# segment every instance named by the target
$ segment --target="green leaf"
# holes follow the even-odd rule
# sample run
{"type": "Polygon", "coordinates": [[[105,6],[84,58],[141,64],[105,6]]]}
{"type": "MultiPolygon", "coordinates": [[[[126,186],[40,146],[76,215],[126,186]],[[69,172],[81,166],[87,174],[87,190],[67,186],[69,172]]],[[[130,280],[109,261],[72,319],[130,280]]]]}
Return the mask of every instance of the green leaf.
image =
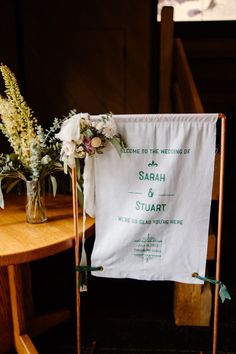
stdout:
{"type": "Polygon", "coordinates": [[[57,181],[55,177],[51,175],[50,174],[50,179],[52,186],[53,195],[55,198],[57,191],[57,181]]]}
{"type": "Polygon", "coordinates": [[[93,137],[93,133],[91,129],[87,128],[84,135],[89,138],[93,137]]]}
{"type": "Polygon", "coordinates": [[[16,185],[20,182],[20,179],[16,179],[18,180],[14,180],[13,182],[9,183],[7,189],[6,188],[6,193],[9,193],[15,186],[16,185]]]}
{"type": "Polygon", "coordinates": [[[67,157],[64,157],[63,160],[64,173],[67,174],[68,170],[67,157]]]}
{"type": "Polygon", "coordinates": [[[7,176],[3,184],[2,185],[2,189],[4,190],[8,190],[9,186],[15,181],[16,178],[17,180],[17,176],[11,177],[7,176]]]}
{"type": "Polygon", "coordinates": [[[113,138],[111,138],[109,139],[112,144],[115,148],[121,158],[121,145],[117,139],[113,138]]]}
{"type": "Polygon", "coordinates": [[[62,169],[62,164],[59,162],[54,162],[54,166],[55,166],[61,169],[62,171],[63,167],[62,169]]]}
{"type": "Polygon", "coordinates": [[[80,163],[79,158],[76,158],[75,161],[76,165],[76,169],[77,181],[79,181],[81,176],[80,169],[80,163]]]}
{"type": "Polygon", "coordinates": [[[76,182],[77,190],[80,192],[82,192],[82,189],[80,183],[78,181],[76,182]]]}
{"type": "Polygon", "coordinates": [[[52,160],[50,156],[48,155],[46,155],[42,157],[41,162],[42,165],[46,165],[50,163],[49,162],[53,161],[52,160]]]}
{"type": "Polygon", "coordinates": [[[82,188],[79,188],[78,193],[78,198],[79,204],[83,209],[83,202],[84,198],[83,193],[81,189],[82,188]]]}

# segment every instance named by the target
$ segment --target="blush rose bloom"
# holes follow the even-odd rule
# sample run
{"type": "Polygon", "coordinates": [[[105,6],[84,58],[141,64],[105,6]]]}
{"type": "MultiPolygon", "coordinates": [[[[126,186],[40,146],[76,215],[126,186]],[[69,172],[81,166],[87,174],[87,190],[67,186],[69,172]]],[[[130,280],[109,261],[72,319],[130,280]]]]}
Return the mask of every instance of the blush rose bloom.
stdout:
{"type": "Polygon", "coordinates": [[[95,148],[97,148],[101,146],[102,141],[99,137],[95,137],[93,138],[92,138],[91,142],[91,146],[95,148]]]}

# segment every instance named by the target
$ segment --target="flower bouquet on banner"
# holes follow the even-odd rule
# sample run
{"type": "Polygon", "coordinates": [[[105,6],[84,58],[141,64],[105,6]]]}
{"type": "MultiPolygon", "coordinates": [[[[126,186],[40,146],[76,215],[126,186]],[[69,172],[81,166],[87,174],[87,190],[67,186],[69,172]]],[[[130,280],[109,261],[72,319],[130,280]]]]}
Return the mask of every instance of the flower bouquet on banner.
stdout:
{"type": "Polygon", "coordinates": [[[6,96],[0,96],[0,129],[8,140],[13,151],[9,154],[0,153],[0,207],[4,209],[4,200],[2,190],[9,192],[21,181],[25,183],[27,192],[26,215],[27,222],[32,223],[39,223],[43,222],[47,219],[45,210],[44,191],[45,178],[49,177],[54,197],[57,189],[57,183],[55,174],[63,170],[63,166],[60,160],[61,142],[55,137],[55,133],[60,129],[62,121],[60,123],[59,119],[55,118],[52,125],[49,129],[45,129],[39,124],[32,111],[27,105],[20,91],[16,77],[10,69],[5,65],[1,65],[0,70],[6,87],[5,92],[6,96]]]}
{"type": "MultiPolygon", "coordinates": [[[[56,138],[62,141],[61,157],[64,167],[64,172],[66,173],[74,167],[76,168],[77,180],[77,186],[80,205],[83,205],[84,190],[91,185],[91,179],[93,179],[93,164],[92,159],[98,154],[102,154],[105,147],[110,143],[114,146],[120,156],[122,149],[126,146],[120,134],[118,133],[115,121],[111,113],[97,116],[91,116],[87,113],[79,113],[71,116],[63,122],[60,132],[56,134],[56,138]]],[[[89,194],[86,198],[90,198],[89,194]]]]}

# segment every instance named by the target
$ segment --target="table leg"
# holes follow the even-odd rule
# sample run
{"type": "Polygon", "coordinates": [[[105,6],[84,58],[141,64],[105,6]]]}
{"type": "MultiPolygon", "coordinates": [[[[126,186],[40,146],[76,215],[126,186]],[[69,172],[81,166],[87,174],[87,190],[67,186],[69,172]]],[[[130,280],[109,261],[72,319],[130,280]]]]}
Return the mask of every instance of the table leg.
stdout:
{"type": "Polygon", "coordinates": [[[5,267],[0,267],[0,354],[8,353],[13,346],[13,338],[12,323],[11,308],[9,296],[9,283],[8,279],[7,266],[3,266],[5,267]]]}
{"type": "Polygon", "coordinates": [[[10,295],[12,315],[13,325],[13,332],[16,351],[20,354],[34,354],[38,353],[35,347],[27,333],[25,313],[23,297],[23,289],[22,278],[21,265],[9,265],[8,268],[10,295]]]}

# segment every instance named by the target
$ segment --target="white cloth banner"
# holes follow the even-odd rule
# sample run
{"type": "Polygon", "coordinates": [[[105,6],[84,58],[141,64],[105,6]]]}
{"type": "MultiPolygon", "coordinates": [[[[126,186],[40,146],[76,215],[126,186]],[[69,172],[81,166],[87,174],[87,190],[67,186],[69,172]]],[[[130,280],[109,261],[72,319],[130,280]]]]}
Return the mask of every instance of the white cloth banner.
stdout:
{"type": "MultiPolygon", "coordinates": [[[[195,284],[203,282],[191,276],[195,272],[204,277],[206,261],[210,208],[214,167],[217,114],[188,114],[178,115],[165,115],[114,115],[118,130],[126,142],[127,146],[122,152],[121,158],[117,153],[113,146],[108,146],[101,155],[97,155],[94,160],[96,227],[96,237],[91,262],[93,266],[102,266],[104,271],[92,273],[96,276],[116,278],[128,278],[148,280],[169,280],[195,284]]],[[[90,184],[90,198],[92,196],[90,184]]],[[[91,160],[89,166],[91,172],[91,160]]]]}

